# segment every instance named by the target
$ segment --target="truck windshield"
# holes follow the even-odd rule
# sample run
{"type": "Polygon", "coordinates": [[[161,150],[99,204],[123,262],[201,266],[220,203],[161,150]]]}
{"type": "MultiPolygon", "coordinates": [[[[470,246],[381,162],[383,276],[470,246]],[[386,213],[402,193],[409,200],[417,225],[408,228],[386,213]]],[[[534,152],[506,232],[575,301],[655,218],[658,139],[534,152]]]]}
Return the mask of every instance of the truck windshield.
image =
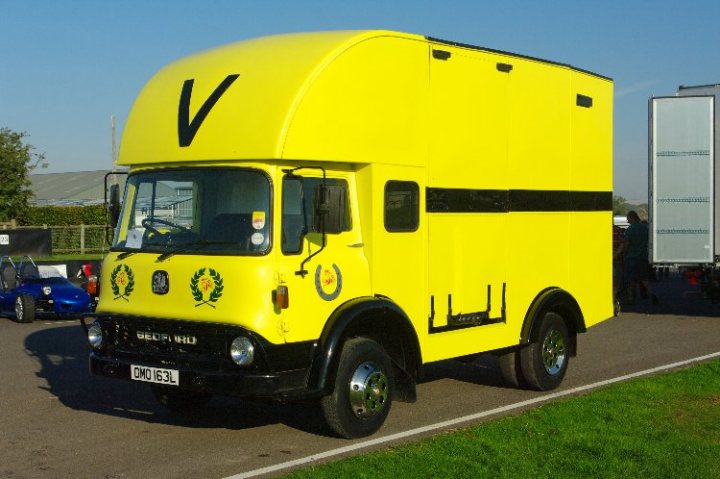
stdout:
{"type": "Polygon", "coordinates": [[[213,252],[217,254],[263,254],[270,249],[271,215],[271,189],[268,177],[258,170],[207,168],[143,172],[130,175],[127,182],[125,198],[120,223],[117,228],[112,250],[131,252],[155,252],[169,255],[213,252]]]}

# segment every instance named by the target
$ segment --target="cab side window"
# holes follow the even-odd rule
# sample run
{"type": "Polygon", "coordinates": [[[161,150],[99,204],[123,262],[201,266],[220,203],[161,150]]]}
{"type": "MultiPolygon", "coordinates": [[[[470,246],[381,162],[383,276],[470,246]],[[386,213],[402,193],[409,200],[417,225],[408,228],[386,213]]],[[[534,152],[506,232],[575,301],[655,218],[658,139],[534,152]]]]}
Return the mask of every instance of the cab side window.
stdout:
{"type": "Polygon", "coordinates": [[[413,182],[403,181],[388,181],[385,186],[384,199],[384,221],[385,229],[389,232],[412,232],[417,230],[419,226],[419,188],[417,184],[413,182]]]}
{"type": "MultiPolygon", "coordinates": [[[[303,251],[303,240],[308,233],[320,233],[320,220],[317,213],[318,188],[323,182],[323,178],[305,177],[285,177],[283,181],[282,208],[281,247],[283,254],[297,254],[303,251]]],[[[340,226],[337,230],[330,228],[325,230],[327,234],[335,234],[351,230],[351,223],[347,197],[348,186],[345,180],[327,178],[326,183],[328,190],[332,190],[336,194],[328,194],[329,198],[339,203],[335,205],[341,216],[335,223],[340,226]]]]}

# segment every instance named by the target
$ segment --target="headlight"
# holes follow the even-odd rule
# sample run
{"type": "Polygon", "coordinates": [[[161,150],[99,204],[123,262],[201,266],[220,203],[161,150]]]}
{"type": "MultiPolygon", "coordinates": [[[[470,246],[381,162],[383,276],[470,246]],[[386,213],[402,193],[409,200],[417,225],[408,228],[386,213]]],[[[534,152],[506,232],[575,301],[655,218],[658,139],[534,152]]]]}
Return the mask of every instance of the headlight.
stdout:
{"type": "Polygon", "coordinates": [[[101,327],[99,323],[95,322],[88,329],[88,339],[89,343],[93,348],[97,349],[101,347],[103,342],[103,338],[102,331],[101,327]]]}
{"type": "Polygon", "coordinates": [[[47,296],[48,296],[51,294],[52,290],[50,286],[43,286],[42,289],[43,294],[47,296]]]}
{"type": "Polygon", "coordinates": [[[234,339],[231,345],[230,354],[233,361],[240,366],[246,366],[252,363],[254,358],[254,347],[249,338],[240,336],[234,339]]]}

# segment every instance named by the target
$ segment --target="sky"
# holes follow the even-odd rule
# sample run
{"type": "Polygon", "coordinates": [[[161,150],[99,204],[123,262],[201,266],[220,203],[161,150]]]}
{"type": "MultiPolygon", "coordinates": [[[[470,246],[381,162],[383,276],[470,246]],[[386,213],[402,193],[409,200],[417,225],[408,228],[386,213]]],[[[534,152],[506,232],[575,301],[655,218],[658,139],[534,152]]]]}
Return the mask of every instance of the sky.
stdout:
{"type": "Polygon", "coordinates": [[[426,0],[317,0],[143,0],[0,0],[0,126],[28,133],[26,141],[46,156],[47,167],[35,169],[35,173],[71,172],[110,169],[112,162],[111,116],[115,117],[118,144],[131,105],[144,84],[163,66],[186,55],[212,47],[254,37],[287,32],[356,29],[386,29],[419,34],[556,61],[611,77],[614,81],[614,193],[630,200],[647,201],[648,98],[675,94],[679,85],[720,84],[720,0],[654,0],[557,1],[426,0]]]}

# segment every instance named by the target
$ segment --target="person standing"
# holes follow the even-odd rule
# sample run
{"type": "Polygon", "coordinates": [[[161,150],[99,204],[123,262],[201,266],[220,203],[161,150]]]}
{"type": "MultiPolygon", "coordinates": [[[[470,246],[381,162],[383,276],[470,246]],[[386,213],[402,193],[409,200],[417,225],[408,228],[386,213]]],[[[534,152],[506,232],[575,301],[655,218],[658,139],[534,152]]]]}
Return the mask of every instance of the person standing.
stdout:
{"type": "Polygon", "coordinates": [[[616,258],[622,257],[623,265],[623,274],[628,297],[628,303],[634,303],[637,286],[643,287],[652,300],[652,304],[658,304],[658,297],[652,293],[648,279],[648,224],[642,221],[636,211],[630,211],[627,215],[629,226],[625,231],[623,242],[615,253],[616,258]]]}

